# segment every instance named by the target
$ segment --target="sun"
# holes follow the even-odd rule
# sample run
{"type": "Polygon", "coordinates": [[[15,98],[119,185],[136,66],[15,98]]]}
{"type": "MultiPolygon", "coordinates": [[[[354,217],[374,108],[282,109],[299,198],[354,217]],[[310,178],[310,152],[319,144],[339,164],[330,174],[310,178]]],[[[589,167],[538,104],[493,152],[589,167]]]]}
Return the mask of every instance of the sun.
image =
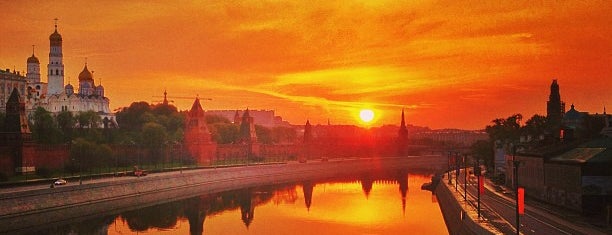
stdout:
{"type": "Polygon", "coordinates": [[[360,119],[364,122],[367,123],[371,122],[374,119],[375,115],[373,111],[369,109],[362,109],[359,114],[360,119]]]}

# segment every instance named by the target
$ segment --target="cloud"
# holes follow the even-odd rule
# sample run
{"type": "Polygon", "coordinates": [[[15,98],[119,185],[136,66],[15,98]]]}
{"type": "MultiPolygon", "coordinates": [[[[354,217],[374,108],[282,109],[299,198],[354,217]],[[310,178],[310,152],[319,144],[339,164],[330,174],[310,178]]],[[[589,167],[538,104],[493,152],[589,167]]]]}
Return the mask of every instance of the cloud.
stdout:
{"type": "Polygon", "coordinates": [[[565,86],[577,88],[563,93],[572,98],[584,92],[597,99],[598,106],[612,98],[602,87],[607,87],[612,56],[612,20],[609,16],[612,5],[604,1],[472,2],[443,0],[439,1],[180,1],[61,1],[45,2],[27,1],[0,1],[6,20],[0,27],[5,34],[0,39],[0,66],[23,68],[32,44],[38,45],[36,52],[44,66],[49,34],[52,30],[53,18],[60,17],[60,31],[64,37],[66,72],[75,78],[81,70],[84,56],[90,58],[92,67],[102,76],[114,105],[121,106],[143,94],[147,97],[165,87],[184,93],[211,94],[228,100],[211,103],[235,107],[241,105],[240,100],[281,110],[286,109],[301,123],[299,112],[317,113],[323,110],[327,116],[364,105],[377,106],[390,112],[398,107],[412,107],[411,120],[424,125],[436,126],[455,125],[477,126],[506,113],[505,109],[516,108],[515,112],[538,112],[546,98],[546,88],[551,78],[559,78],[565,86]],[[481,106],[477,118],[466,107],[481,106]],[[447,120],[448,109],[460,120],[447,120]],[[121,88],[140,84],[138,91],[121,88]]]}

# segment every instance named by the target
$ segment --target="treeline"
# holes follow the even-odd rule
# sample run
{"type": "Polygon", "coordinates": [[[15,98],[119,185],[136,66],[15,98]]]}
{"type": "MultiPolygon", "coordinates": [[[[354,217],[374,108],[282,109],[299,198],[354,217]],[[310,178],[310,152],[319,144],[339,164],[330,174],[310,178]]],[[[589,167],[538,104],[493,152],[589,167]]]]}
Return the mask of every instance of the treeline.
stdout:
{"type": "MultiPolygon", "coordinates": [[[[55,115],[41,107],[37,108],[31,118],[30,127],[34,143],[42,145],[71,145],[70,155],[64,167],[67,171],[74,172],[99,167],[114,166],[126,166],[136,163],[128,160],[122,164],[122,157],[133,158],[138,157],[140,163],[153,164],[163,164],[167,155],[176,155],[180,153],[170,153],[171,149],[179,152],[184,143],[184,124],[187,112],[178,112],[176,107],[172,105],[156,104],[152,105],[146,102],[134,102],[130,106],[121,108],[117,112],[115,116],[118,128],[100,128],[105,120],[101,119],[98,113],[91,111],[74,113],[67,111],[63,111],[55,115]],[[113,146],[121,146],[115,150],[113,146]],[[119,154],[131,156],[116,156],[119,154]]],[[[237,143],[239,139],[239,125],[232,123],[224,117],[212,115],[206,117],[212,139],[219,144],[228,144],[237,143]]],[[[277,127],[269,128],[259,125],[255,125],[258,142],[265,144],[276,144],[293,143],[297,141],[297,133],[293,127],[277,127]]],[[[0,132],[4,129],[5,114],[0,112],[0,132]]],[[[185,155],[187,153],[183,152],[179,154],[185,155]]]]}
{"type": "MultiPolygon", "coordinates": [[[[239,131],[240,127],[237,123],[233,123],[225,117],[214,115],[210,115],[205,118],[212,137],[218,144],[230,144],[237,143],[240,137],[240,132],[239,131]]],[[[282,127],[282,126],[270,128],[259,125],[255,125],[255,129],[258,140],[259,143],[266,144],[274,144],[293,143],[297,141],[297,134],[295,129],[291,127],[282,127]]]]}
{"type": "MultiPolygon", "coordinates": [[[[69,144],[79,138],[90,142],[102,144],[135,145],[149,147],[159,146],[170,143],[181,143],[184,139],[184,123],[186,116],[186,112],[179,112],[175,106],[171,105],[158,104],[152,105],[143,101],[133,103],[128,107],[120,108],[116,115],[116,122],[120,128],[97,128],[102,125],[102,120],[98,114],[92,111],[82,112],[75,115],[67,111],[62,111],[56,116],[40,107],[34,112],[30,125],[34,142],[41,144],[69,144]]],[[[239,138],[239,125],[232,122],[224,117],[216,115],[207,115],[206,120],[213,140],[220,144],[228,144],[237,143],[239,138]]],[[[293,143],[297,141],[298,137],[294,127],[266,127],[259,125],[255,125],[256,132],[259,142],[265,144],[272,144],[293,143]]],[[[0,114],[0,121],[5,117],[0,114]]]]}
{"type": "MultiPolygon", "coordinates": [[[[494,149],[495,142],[503,146],[507,146],[511,144],[519,145],[524,149],[535,149],[544,146],[549,146],[561,143],[561,139],[559,138],[561,125],[550,122],[546,116],[536,114],[523,122],[523,114],[514,114],[504,118],[497,118],[492,120],[492,124],[486,126],[485,131],[489,136],[489,140],[481,140],[472,145],[471,149],[475,157],[484,160],[487,167],[493,167],[494,149]]],[[[564,141],[569,142],[578,142],[590,139],[598,136],[605,123],[598,116],[586,115],[581,126],[576,128],[573,133],[567,133],[564,137],[564,141]]]]}

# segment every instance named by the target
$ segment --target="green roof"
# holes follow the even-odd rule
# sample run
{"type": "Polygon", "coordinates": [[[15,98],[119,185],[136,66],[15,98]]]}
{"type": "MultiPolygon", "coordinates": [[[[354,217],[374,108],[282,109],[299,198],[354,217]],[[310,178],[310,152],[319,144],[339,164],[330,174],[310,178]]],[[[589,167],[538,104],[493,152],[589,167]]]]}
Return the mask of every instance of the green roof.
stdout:
{"type": "Polygon", "coordinates": [[[551,161],[576,162],[574,163],[585,163],[598,154],[606,150],[606,148],[588,148],[578,147],[580,148],[575,148],[551,159],[551,161]]]}
{"type": "Polygon", "coordinates": [[[552,161],[572,163],[608,163],[612,162],[612,138],[601,138],[599,139],[595,139],[585,143],[576,148],[570,150],[564,153],[550,159],[552,161]]]}

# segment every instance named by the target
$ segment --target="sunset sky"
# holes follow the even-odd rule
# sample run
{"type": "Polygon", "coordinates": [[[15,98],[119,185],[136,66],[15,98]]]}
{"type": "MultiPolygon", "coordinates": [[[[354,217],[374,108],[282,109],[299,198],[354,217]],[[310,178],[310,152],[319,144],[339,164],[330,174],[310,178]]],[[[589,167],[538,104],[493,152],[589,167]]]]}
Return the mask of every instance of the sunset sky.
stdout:
{"type": "Polygon", "coordinates": [[[62,36],[66,81],[75,84],[86,59],[97,85],[101,80],[111,101],[111,109],[127,106],[134,101],[154,102],[167,89],[169,96],[193,98],[172,98],[180,110],[189,108],[195,96],[213,99],[203,103],[205,109],[274,109],[278,115],[295,124],[312,123],[359,124],[359,109],[374,109],[376,117],[372,125],[399,124],[402,107],[406,109],[406,121],[410,124],[435,128],[481,129],[493,119],[521,112],[527,118],[535,114],[545,114],[551,79],[558,79],[562,98],[568,108],[573,103],[579,111],[602,112],[605,105],[612,111],[611,69],[612,65],[612,3],[608,1],[488,1],[459,2],[455,0],[425,1],[275,1],[18,1],[0,0],[2,14],[0,28],[0,67],[24,71],[34,43],[36,56],[40,59],[42,79],[45,83],[49,49],[48,37],[53,32],[54,18],[59,18],[58,29],[62,36]]]}

